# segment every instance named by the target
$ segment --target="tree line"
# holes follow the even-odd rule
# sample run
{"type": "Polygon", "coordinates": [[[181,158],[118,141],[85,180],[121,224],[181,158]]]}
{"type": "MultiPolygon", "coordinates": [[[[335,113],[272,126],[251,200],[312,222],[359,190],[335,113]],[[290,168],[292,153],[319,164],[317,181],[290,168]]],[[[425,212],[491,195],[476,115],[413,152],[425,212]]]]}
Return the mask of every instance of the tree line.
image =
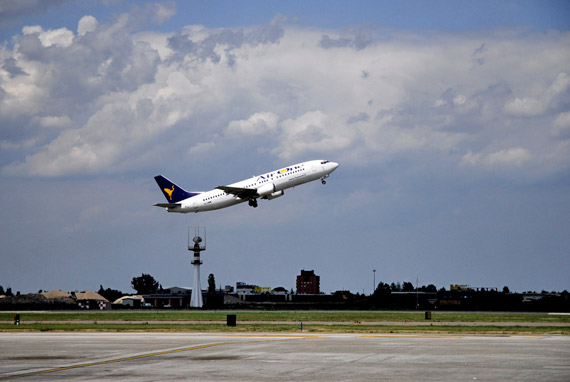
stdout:
{"type": "MultiPolygon", "coordinates": [[[[437,288],[434,284],[424,285],[416,288],[413,283],[408,281],[387,283],[380,281],[377,285],[372,295],[369,296],[372,303],[378,302],[380,297],[400,292],[419,292],[432,294],[436,294],[443,298],[449,298],[453,294],[461,293],[472,297],[480,294],[484,294],[488,297],[493,295],[489,295],[488,292],[495,293],[501,293],[497,289],[482,288],[475,290],[469,288],[462,290],[451,290],[447,291],[445,287],[437,288]]],[[[163,293],[164,290],[161,284],[150,274],[142,273],[141,276],[133,277],[131,281],[132,288],[140,295],[145,295],[159,293],[163,293]]],[[[126,294],[119,290],[103,287],[101,284],[98,293],[111,302],[126,295],[126,294]]],[[[208,285],[208,294],[212,295],[216,292],[214,275],[210,274],[207,281],[208,285]]],[[[333,294],[343,295],[346,301],[346,296],[354,296],[355,299],[360,299],[365,296],[358,293],[354,295],[348,291],[338,291],[333,294]]],[[[0,284],[0,294],[9,297],[14,297],[13,289],[9,287],[5,290],[0,284]]],[[[502,290],[502,294],[510,294],[509,288],[505,285],[502,290]]],[[[558,292],[548,292],[543,290],[540,294],[544,295],[555,294],[558,292]]],[[[560,295],[569,296],[568,292],[565,289],[560,295]]],[[[536,294],[538,293],[529,291],[524,294],[536,294]]],[[[14,295],[19,296],[19,291],[14,295]]],[[[42,293],[41,289],[38,293],[42,293]]],[[[292,295],[294,290],[291,290],[292,295]]]]}
{"type": "MultiPolygon", "coordinates": [[[[163,293],[164,289],[160,283],[151,275],[143,273],[141,276],[133,277],[131,281],[131,287],[135,290],[137,295],[146,295],[158,293],[163,293]]],[[[110,301],[114,301],[121,297],[126,295],[121,291],[109,288],[104,288],[100,284],[99,294],[110,301]]],[[[208,275],[208,293],[212,295],[215,291],[215,278],[213,274],[208,275]]]]}

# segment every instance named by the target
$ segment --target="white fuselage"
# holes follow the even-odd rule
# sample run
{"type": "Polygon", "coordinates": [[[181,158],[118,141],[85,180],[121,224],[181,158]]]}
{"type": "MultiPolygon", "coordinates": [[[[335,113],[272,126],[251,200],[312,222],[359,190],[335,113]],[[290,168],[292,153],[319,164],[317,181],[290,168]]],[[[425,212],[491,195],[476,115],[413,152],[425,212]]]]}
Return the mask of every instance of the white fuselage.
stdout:
{"type": "MultiPolygon", "coordinates": [[[[338,167],[337,163],[326,161],[314,160],[301,163],[270,172],[228,185],[230,187],[257,190],[259,198],[272,199],[283,195],[284,190],[290,188],[312,181],[325,178],[338,167]]],[[[220,189],[213,189],[183,200],[179,202],[180,206],[166,208],[170,212],[175,212],[184,213],[209,211],[224,208],[244,202],[249,200],[246,198],[241,198],[233,194],[220,189]]]]}

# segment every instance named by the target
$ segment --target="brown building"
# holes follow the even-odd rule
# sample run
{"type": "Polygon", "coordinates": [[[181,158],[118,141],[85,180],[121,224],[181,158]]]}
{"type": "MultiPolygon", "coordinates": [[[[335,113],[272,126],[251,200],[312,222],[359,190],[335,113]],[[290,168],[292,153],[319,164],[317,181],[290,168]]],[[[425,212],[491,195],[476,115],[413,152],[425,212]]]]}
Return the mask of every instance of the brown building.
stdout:
{"type": "Polygon", "coordinates": [[[79,307],[83,309],[97,309],[101,310],[110,309],[111,305],[109,301],[105,298],[99,294],[91,291],[85,292],[75,292],[74,294],[79,307]]]}
{"type": "Polygon", "coordinates": [[[296,294],[320,294],[320,276],[315,275],[314,270],[306,271],[301,269],[301,275],[297,276],[296,285],[296,294]]]}

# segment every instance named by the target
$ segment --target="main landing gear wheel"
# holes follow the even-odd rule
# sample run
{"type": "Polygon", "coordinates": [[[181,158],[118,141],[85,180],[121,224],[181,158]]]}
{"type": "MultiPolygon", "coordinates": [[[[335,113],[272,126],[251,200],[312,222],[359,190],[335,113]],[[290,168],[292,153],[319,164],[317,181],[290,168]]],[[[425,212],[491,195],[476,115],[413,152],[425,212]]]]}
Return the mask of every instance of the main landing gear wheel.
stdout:
{"type": "Polygon", "coordinates": [[[254,208],[258,207],[258,204],[256,199],[250,199],[248,202],[249,206],[253,207],[254,208]]]}

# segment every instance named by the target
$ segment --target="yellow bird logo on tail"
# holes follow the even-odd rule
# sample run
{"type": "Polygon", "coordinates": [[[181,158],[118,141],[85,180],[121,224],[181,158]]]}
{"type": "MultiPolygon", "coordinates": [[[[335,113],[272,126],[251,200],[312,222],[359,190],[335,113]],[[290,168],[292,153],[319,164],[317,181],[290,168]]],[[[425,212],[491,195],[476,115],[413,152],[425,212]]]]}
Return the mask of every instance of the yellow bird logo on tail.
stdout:
{"type": "Polygon", "coordinates": [[[172,201],[172,195],[174,191],[174,185],[172,185],[172,189],[166,188],[163,189],[169,196],[170,201],[172,201]]]}

